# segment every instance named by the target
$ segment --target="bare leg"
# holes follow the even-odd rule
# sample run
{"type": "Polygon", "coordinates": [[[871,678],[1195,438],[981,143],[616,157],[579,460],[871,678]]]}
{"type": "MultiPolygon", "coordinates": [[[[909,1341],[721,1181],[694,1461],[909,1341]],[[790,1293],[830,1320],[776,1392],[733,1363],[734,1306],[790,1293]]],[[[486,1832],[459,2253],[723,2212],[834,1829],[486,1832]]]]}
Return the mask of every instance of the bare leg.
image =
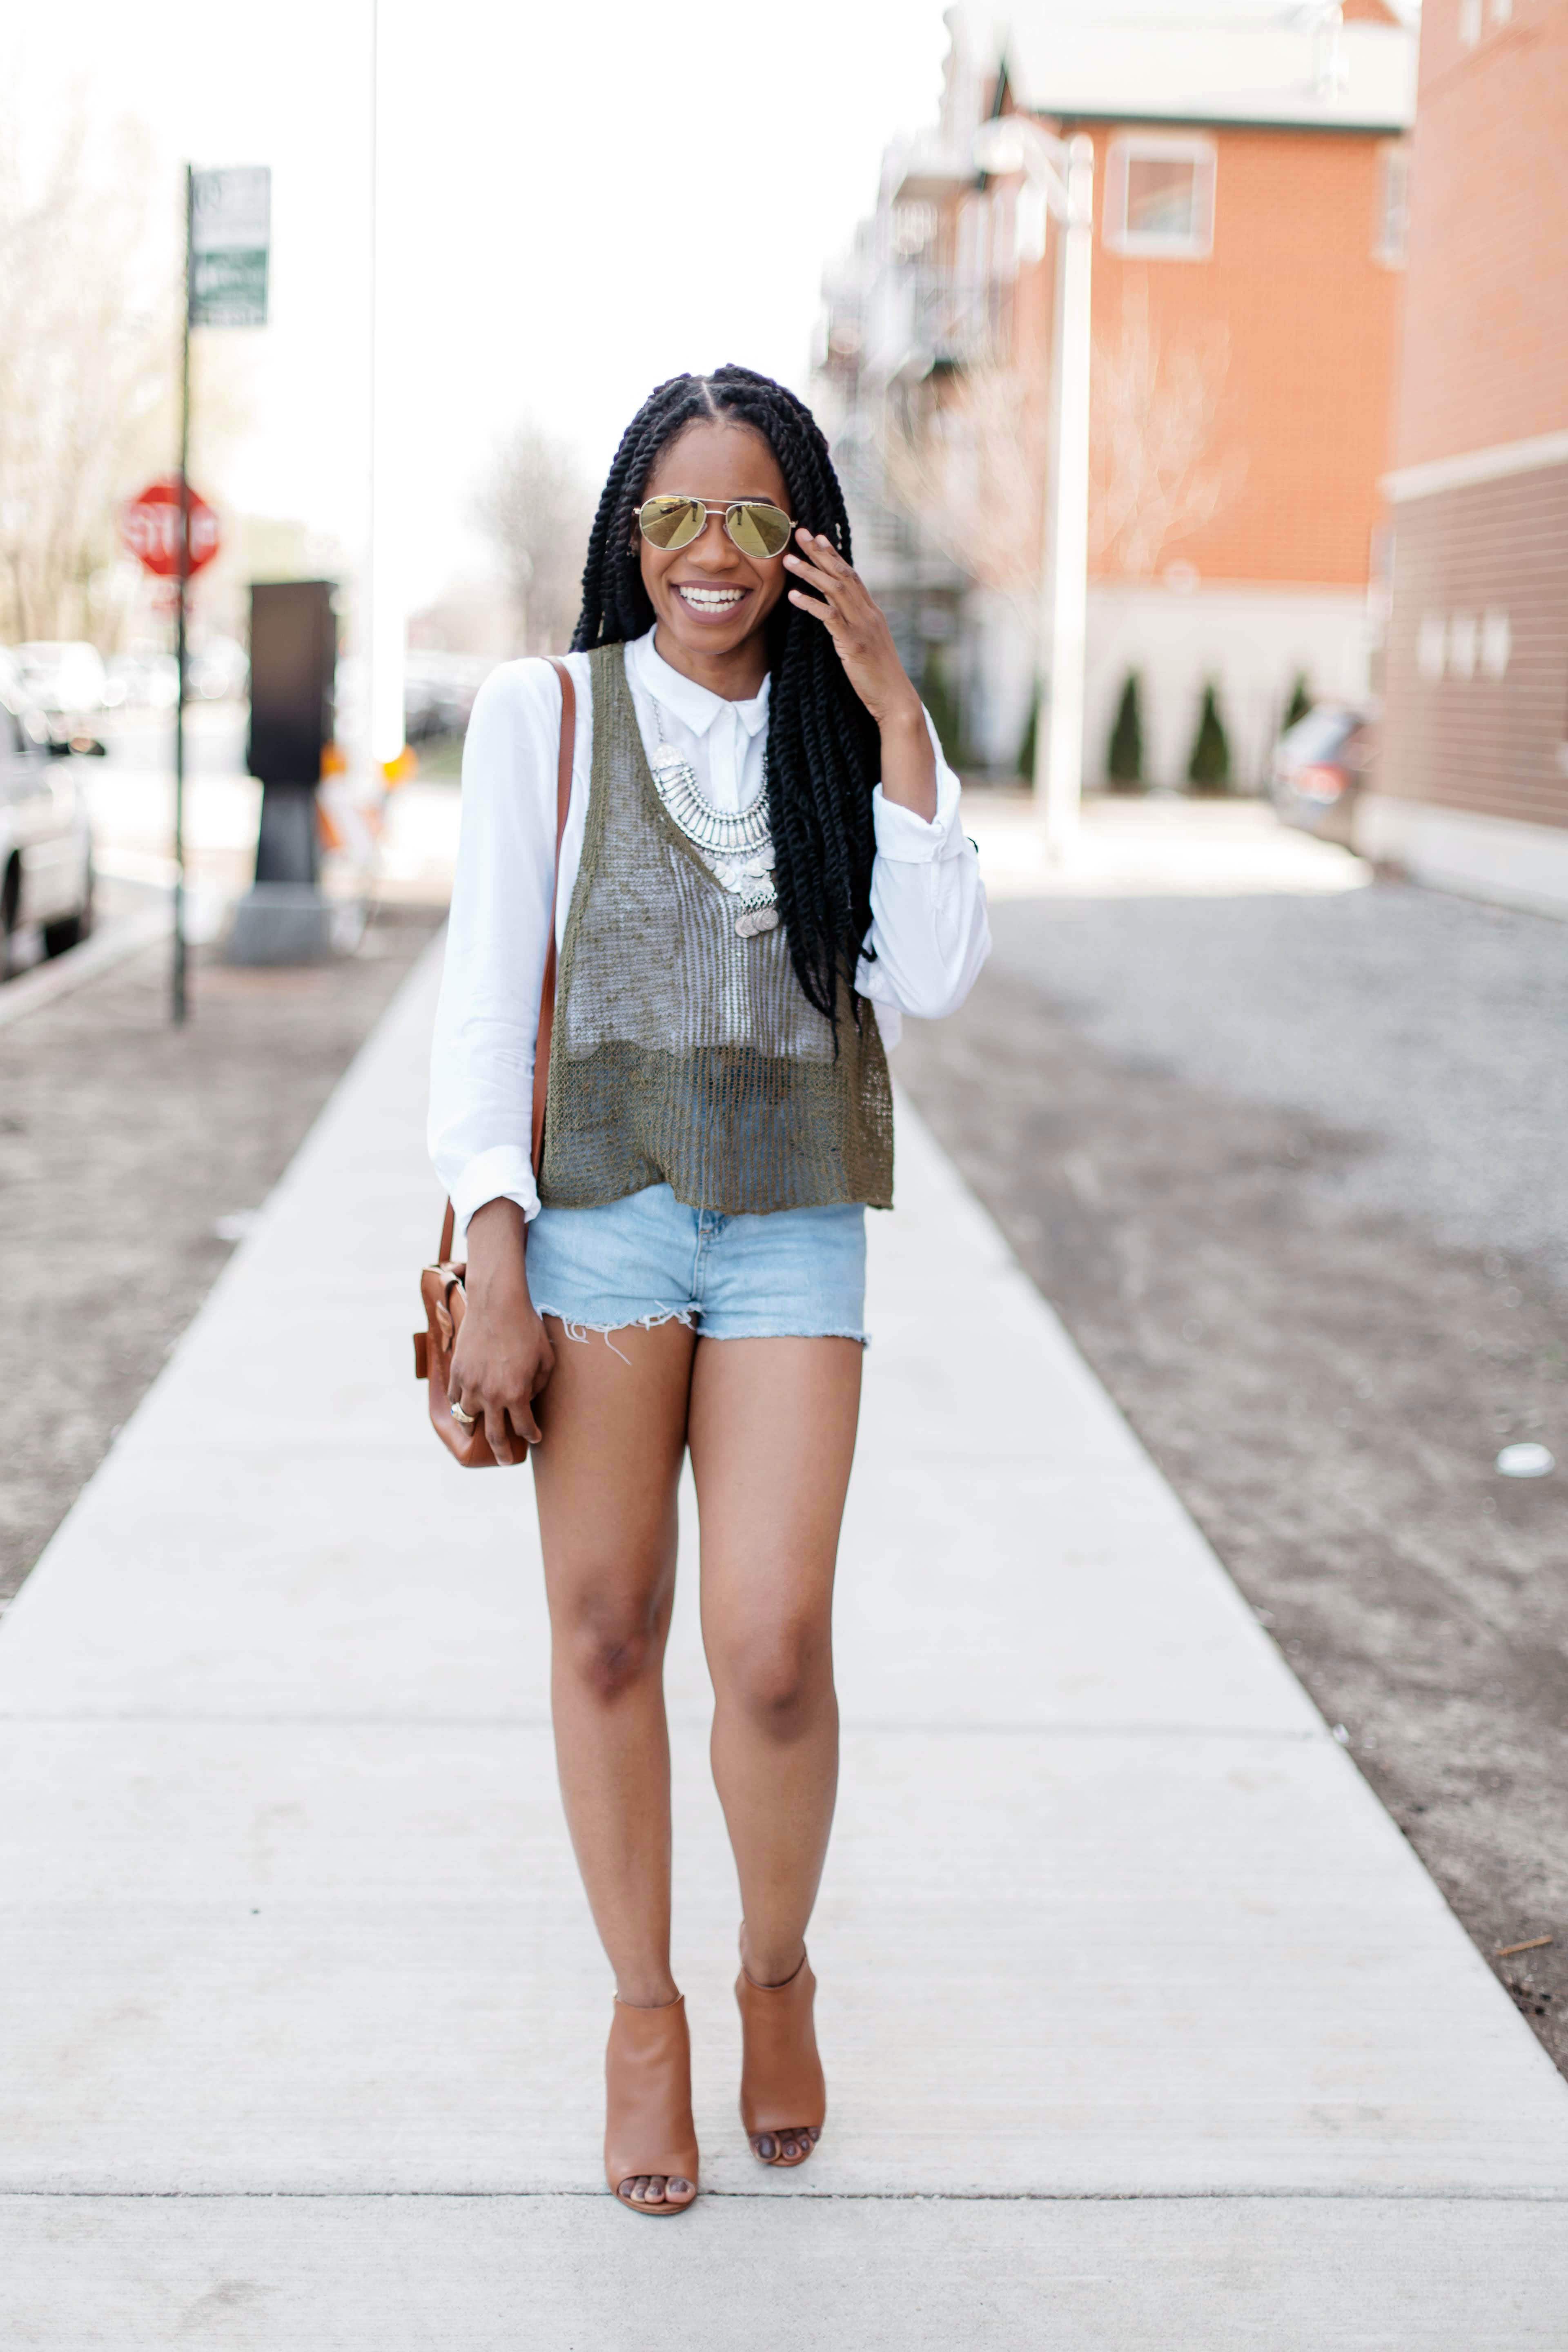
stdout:
{"type": "MultiPolygon", "coordinates": [[[[551,1318],[555,1368],[535,1407],[543,1439],[532,1456],[552,1628],[552,1701],[559,1777],[570,1832],[598,1933],[614,1970],[618,2000],[638,2010],[657,2010],[678,1998],[669,1966],[670,1902],[669,1757],[661,1675],[676,1572],[678,1483],[683,1454],[694,1336],[679,1323],[616,1332],[614,1350],[597,1335],[574,1342],[551,1318]]],[[[696,2183],[658,2175],[630,2175],[616,2186],[625,2200],[662,2210],[691,2201],[696,2183]]]]}
{"type": "Polygon", "coordinates": [[[676,1997],[669,1969],[669,1773],[662,1672],[676,1570],[676,1497],[684,1442],[694,1335],[679,1323],[615,1334],[616,1353],[598,1334],[573,1342],[551,1318],[556,1366],[537,1406],[543,1441],[532,1456],[552,1636],[552,1699],[559,1773],[568,1822],[591,1908],[623,2001],[647,2008],[676,1997]]]}
{"type": "Polygon", "coordinates": [[[689,1439],[700,1512],[702,1633],[716,1696],[711,1761],[737,1865],[742,1906],[742,1965],[758,1986],[782,1985],[799,1967],[827,1844],[837,1790],[838,1719],[832,1665],[831,1604],[837,1543],[856,1434],[863,1351],[855,1341],[832,1339],[700,1340],[692,1376],[689,1439]]]}

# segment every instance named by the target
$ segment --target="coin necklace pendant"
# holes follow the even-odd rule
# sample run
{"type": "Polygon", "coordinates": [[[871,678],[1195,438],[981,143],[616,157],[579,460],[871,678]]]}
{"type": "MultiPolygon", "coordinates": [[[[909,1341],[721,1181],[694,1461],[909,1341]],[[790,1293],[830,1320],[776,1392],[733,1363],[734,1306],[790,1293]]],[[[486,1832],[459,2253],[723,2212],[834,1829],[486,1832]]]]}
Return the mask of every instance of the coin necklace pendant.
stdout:
{"type": "Polygon", "coordinates": [[[779,922],[773,877],[774,857],[768,803],[768,767],[765,754],[763,789],[745,811],[729,813],[716,808],[700,792],[693,766],[667,742],[663,730],[663,715],[656,700],[653,705],[661,741],[649,765],[661,803],[678,829],[697,851],[727,896],[740,902],[734,917],[734,932],[744,939],[775,929],[779,922]]]}

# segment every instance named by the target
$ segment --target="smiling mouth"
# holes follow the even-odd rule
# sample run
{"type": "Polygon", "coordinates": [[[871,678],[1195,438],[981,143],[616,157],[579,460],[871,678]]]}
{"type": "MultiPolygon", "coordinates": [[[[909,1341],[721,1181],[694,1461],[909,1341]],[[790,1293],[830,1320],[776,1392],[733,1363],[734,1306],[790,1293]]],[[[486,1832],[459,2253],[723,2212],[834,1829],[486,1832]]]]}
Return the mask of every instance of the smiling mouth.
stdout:
{"type": "Polygon", "coordinates": [[[675,592],[688,610],[702,619],[728,618],[740,607],[750,592],[740,588],[702,587],[692,583],[678,583],[675,592]]]}

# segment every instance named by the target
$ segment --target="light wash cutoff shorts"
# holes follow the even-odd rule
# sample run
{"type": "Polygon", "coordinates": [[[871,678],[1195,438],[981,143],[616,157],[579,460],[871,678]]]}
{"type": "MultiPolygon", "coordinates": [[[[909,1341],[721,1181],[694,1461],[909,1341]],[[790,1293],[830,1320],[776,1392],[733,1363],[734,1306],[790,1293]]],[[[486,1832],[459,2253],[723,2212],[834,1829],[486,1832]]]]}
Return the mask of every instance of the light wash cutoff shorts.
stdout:
{"type": "Polygon", "coordinates": [[[662,1183],[604,1205],[582,1209],[542,1208],[528,1227],[526,1265],[535,1310],[560,1318],[574,1337],[679,1319],[707,1339],[829,1335],[864,1341],[865,1212],[859,1204],[806,1207],[759,1214],[729,1215],[684,1204],[662,1183]]]}

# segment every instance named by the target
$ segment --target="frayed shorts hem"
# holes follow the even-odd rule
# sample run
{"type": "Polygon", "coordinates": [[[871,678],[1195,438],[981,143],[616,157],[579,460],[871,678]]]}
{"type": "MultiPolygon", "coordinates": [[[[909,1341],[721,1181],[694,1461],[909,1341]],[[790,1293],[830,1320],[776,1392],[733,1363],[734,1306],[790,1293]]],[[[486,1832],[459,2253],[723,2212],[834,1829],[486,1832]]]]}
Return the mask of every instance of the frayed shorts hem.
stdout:
{"type": "Polygon", "coordinates": [[[536,1313],[559,1320],[568,1339],[584,1343],[593,1335],[610,1340],[613,1335],[627,1329],[652,1330],[676,1321],[704,1339],[842,1338],[868,1348],[869,1337],[863,1329],[751,1320],[727,1316],[709,1317],[698,1307],[661,1309],[601,1321],[579,1318],[547,1301],[535,1301],[536,1313]]]}
{"type": "Polygon", "coordinates": [[[658,1309],[641,1314],[628,1314],[604,1321],[582,1318],[547,1301],[535,1301],[535,1311],[542,1317],[550,1316],[562,1322],[566,1336],[573,1340],[584,1340],[590,1334],[607,1337],[613,1332],[634,1328],[652,1330],[673,1321],[696,1329],[699,1310],[691,1307],[658,1309]]]}

